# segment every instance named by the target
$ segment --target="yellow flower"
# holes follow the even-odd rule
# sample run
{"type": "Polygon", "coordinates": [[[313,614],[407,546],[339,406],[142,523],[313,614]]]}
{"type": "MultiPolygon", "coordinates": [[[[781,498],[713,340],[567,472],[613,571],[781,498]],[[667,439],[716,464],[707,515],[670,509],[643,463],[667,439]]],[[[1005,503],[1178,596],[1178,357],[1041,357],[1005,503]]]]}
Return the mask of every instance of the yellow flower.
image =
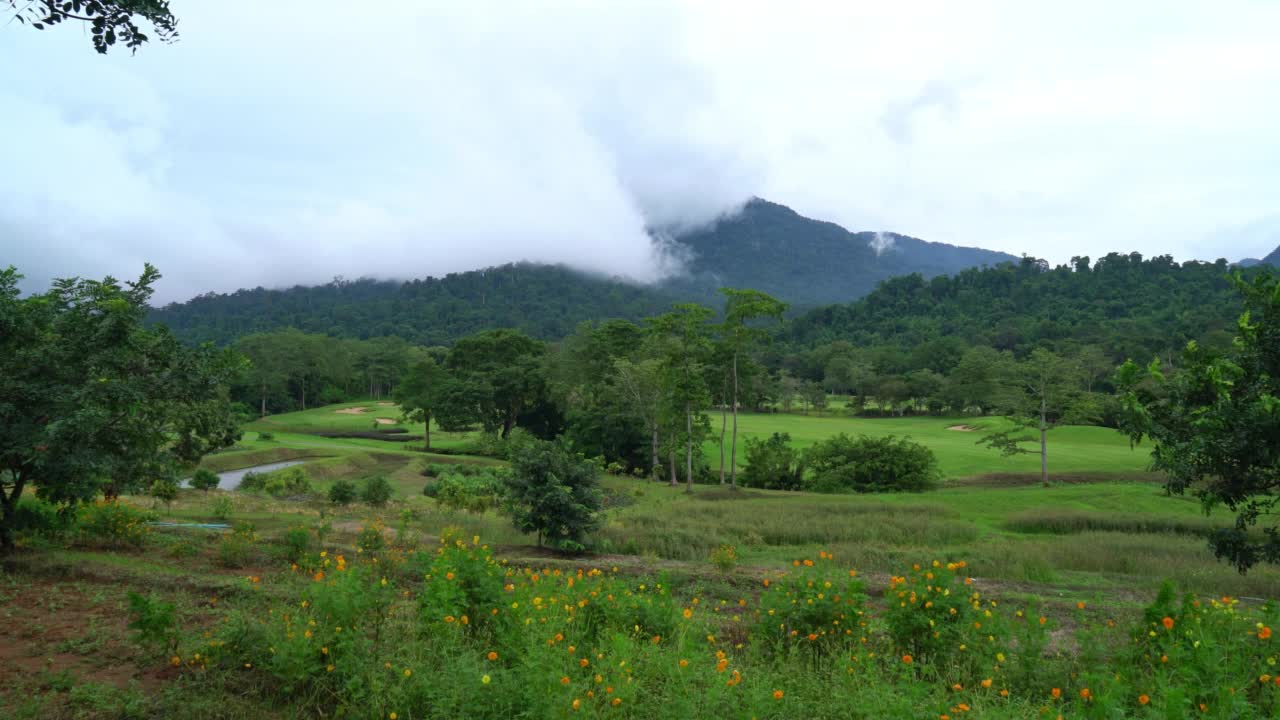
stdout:
{"type": "Polygon", "coordinates": [[[486,674],[482,676],[481,680],[482,684],[486,685],[490,683],[491,679],[490,675],[486,674]]]}
{"type": "Polygon", "coordinates": [[[575,711],[579,709],[581,705],[580,699],[575,698],[572,703],[571,707],[575,711]]]}
{"type": "Polygon", "coordinates": [[[390,712],[388,718],[389,716],[389,720],[397,720],[398,716],[396,712],[390,712]]]}
{"type": "Polygon", "coordinates": [[[406,667],[403,671],[403,676],[406,677],[410,677],[412,674],[412,670],[406,667]]]}

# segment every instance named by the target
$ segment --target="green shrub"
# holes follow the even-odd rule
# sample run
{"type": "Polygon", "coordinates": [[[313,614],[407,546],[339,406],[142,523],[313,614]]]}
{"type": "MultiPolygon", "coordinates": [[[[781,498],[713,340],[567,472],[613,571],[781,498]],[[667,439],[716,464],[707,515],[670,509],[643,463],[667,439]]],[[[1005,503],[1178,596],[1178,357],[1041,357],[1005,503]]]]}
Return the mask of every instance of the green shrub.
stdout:
{"type": "Polygon", "coordinates": [[[915,565],[906,575],[891,578],[889,591],[886,595],[889,607],[883,617],[897,652],[913,656],[917,661],[942,665],[960,663],[967,670],[997,664],[996,653],[1003,649],[1003,632],[998,626],[998,619],[983,605],[980,595],[971,588],[971,579],[958,572],[966,568],[965,561],[942,563],[935,560],[928,566],[915,565]]]}
{"type": "Polygon", "coordinates": [[[710,559],[713,565],[722,572],[728,572],[732,570],[736,567],[738,560],[737,550],[733,545],[723,544],[713,550],[710,555],[710,559]]]}
{"type": "Polygon", "coordinates": [[[513,446],[512,473],[506,479],[507,486],[504,496],[515,527],[523,532],[537,532],[539,544],[545,539],[561,549],[577,551],[583,549],[586,534],[598,527],[602,501],[597,470],[594,464],[573,453],[563,440],[541,441],[530,437],[513,446]]]}
{"type": "Polygon", "coordinates": [[[271,473],[267,477],[261,489],[273,497],[279,498],[292,497],[301,497],[313,494],[313,489],[304,471],[296,466],[271,473]]]}
{"type": "Polygon", "coordinates": [[[248,565],[253,555],[257,536],[253,526],[247,523],[238,523],[232,532],[223,535],[218,544],[219,563],[223,566],[229,568],[240,568],[248,565]]]}
{"type": "Polygon", "coordinates": [[[384,549],[386,545],[385,538],[385,526],[381,520],[374,519],[367,522],[361,529],[357,536],[357,546],[365,551],[372,552],[376,552],[384,549]]]}
{"type": "Polygon", "coordinates": [[[375,475],[366,480],[360,494],[361,501],[372,506],[381,506],[386,504],[392,497],[394,493],[394,488],[388,479],[382,475],[375,475]]]}
{"type": "Polygon", "coordinates": [[[155,513],[138,509],[115,500],[111,501],[103,500],[83,507],[78,516],[75,528],[78,540],[91,545],[122,546],[138,547],[144,543],[150,531],[148,524],[156,518],[155,513]]]}
{"type": "Polygon", "coordinates": [[[809,559],[795,560],[791,570],[764,581],[765,588],[760,597],[760,613],[752,632],[753,638],[776,650],[786,647],[798,647],[817,652],[826,652],[860,640],[866,599],[864,588],[855,571],[838,566],[831,555],[822,551],[817,560],[809,559]]]}
{"type": "Polygon", "coordinates": [[[251,471],[244,474],[241,479],[238,489],[245,492],[258,492],[264,490],[266,484],[267,478],[266,474],[251,471]]]}
{"type": "Polygon", "coordinates": [[[331,503],[344,506],[354,502],[357,497],[358,493],[356,486],[350,481],[343,479],[339,479],[333,483],[328,492],[328,498],[331,503]]]}
{"type": "Polygon", "coordinates": [[[141,645],[157,650],[167,650],[171,652],[177,643],[177,627],[175,617],[175,607],[173,603],[160,601],[153,596],[144,596],[136,592],[130,591],[127,596],[130,619],[128,627],[135,631],[135,640],[141,645]]]}
{"type": "Polygon", "coordinates": [[[173,478],[168,477],[155,480],[150,487],[149,494],[157,500],[163,502],[168,506],[177,498],[179,489],[177,481],[173,478]]]}
{"type": "Polygon", "coordinates": [[[203,491],[207,493],[209,490],[217,488],[219,484],[219,479],[217,475],[208,469],[200,468],[194,472],[189,484],[194,489],[203,491]]]}
{"type": "Polygon", "coordinates": [[[39,537],[50,540],[58,540],[63,538],[74,529],[77,518],[77,506],[58,506],[37,498],[25,497],[20,499],[14,510],[13,529],[20,537],[39,537]]]}
{"type": "Polygon", "coordinates": [[[275,438],[273,433],[269,431],[259,431],[257,440],[262,441],[273,441],[275,438]]]}
{"type": "Polygon", "coordinates": [[[216,498],[212,503],[210,512],[213,518],[221,522],[227,522],[231,517],[234,507],[232,500],[228,497],[224,495],[216,498]]]}
{"type": "Polygon", "coordinates": [[[745,438],[745,450],[746,466],[739,475],[740,481],[744,486],[784,490],[799,490],[803,482],[804,466],[801,452],[792,447],[790,434],[774,432],[769,439],[745,438]]]}
{"type": "Polygon", "coordinates": [[[476,475],[445,474],[429,485],[431,494],[442,507],[474,513],[482,513],[499,505],[504,485],[495,472],[476,475]]]}
{"type": "Polygon", "coordinates": [[[805,489],[820,492],[866,492],[921,491],[933,488],[942,477],[935,455],[931,450],[906,438],[898,439],[891,435],[880,438],[861,436],[854,438],[843,432],[813,445],[804,456],[810,472],[805,481],[805,489]]]}
{"type": "Polygon", "coordinates": [[[307,528],[294,526],[288,529],[283,538],[286,559],[295,564],[301,561],[308,551],[310,546],[311,536],[307,528]]]}

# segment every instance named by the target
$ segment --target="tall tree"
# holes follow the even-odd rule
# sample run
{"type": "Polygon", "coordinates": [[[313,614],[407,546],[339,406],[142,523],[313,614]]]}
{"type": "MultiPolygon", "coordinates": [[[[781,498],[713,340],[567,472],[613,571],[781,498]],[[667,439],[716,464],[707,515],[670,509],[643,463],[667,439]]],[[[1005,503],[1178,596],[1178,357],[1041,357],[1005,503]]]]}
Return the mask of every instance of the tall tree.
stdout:
{"type": "Polygon", "coordinates": [[[1080,391],[1082,382],[1079,367],[1072,362],[1042,348],[1036,348],[1027,360],[1006,366],[1008,385],[997,396],[996,402],[1005,412],[1008,427],[986,434],[978,442],[999,450],[1005,455],[1028,454],[1037,452],[1023,447],[1023,443],[1035,442],[1038,436],[1042,484],[1048,487],[1048,460],[1047,433],[1061,421],[1080,391]]]}
{"type": "Polygon", "coordinates": [[[498,329],[479,333],[460,339],[449,352],[446,366],[469,396],[479,400],[472,407],[473,418],[488,431],[500,431],[503,438],[507,437],[522,412],[533,407],[545,393],[545,380],[540,362],[545,350],[544,344],[516,330],[498,329]]]}
{"type": "Polygon", "coordinates": [[[76,279],[58,280],[50,291],[20,299],[17,284],[20,275],[12,268],[0,272],[0,547],[12,546],[12,527],[17,504],[28,485],[49,502],[71,505],[97,496],[146,487],[155,480],[174,476],[212,450],[233,444],[240,434],[226,392],[242,361],[237,354],[206,347],[187,349],[164,329],[146,329],[142,323],[158,272],[148,264],[139,280],[121,285],[109,277],[101,281],[76,279]]]}
{"type": "Polygon", "coordinates": [[[135,18],[151,23],[161,41],[167,43],[178,39],[177,20],[170,11],[168,0],[8,0],[16,20],[40,31],[68,20],[89,25],[94,49],[104,55],[117,41],[134,51],[150,39],[137,25],[135,18]]]}
{"type": "Polygon", "coordinates": [[[661,361],[654,357],[643,357],[636,360],[621,358],[615,361],[615,384],[619,391],[642,421],[650,438],[651,468],[655,480],[661,480],[658,475],[661,465],[659,461],[663,391],[661,365],[661,361]]]}
{"type": "Polygon", "coordinates": [[[672,419],[679,418],[683,429],[676,434],[684,446],[687,492],[691,492],[694,480],[693,465],[693,447],[699,445],[709,426],[709,422],[704,412],[710,402],[704,367],[711,348],[710,333],[711,309],[694,303],[677,304],[671,312],[649,319],[649,329],[662,348],[663,381],[666,416],[672,419]]]}
{"type": "Polygon", "coordinates": [[[731,356],[732,391],[730,397],[733,417],[729,466],[732,487],[737,487],[737,472],[736,457],[738,426],[739,387],[739,371],[740,357],[749,351],[753,345],[768,337],[766,330],[757,324],[760,320],[771,320],[780,324],[788,305],[763,292],[747,289],[721,288],[720,292],[726,296],[724,319],[721,329],[723,340],[728,346],[731,356]]]}
{"type": "Polygon", "coordinates": [[[1183,352],[1183,367],[1175,372],[1162,371],[1158,359],[1143,369],[1129,360],[1118,370],[1117,379],[1123,407],[1120,428],[1136,443],[1148,437],[1153,443],[1153,467],[1168,474],[1167,489],[1180,495],[1193,488],[1207,512],[1219,504],[1238,514],[1233,528],[1217,531],[1209,540],[1215,555],[1230,562],[1243,572],[1260,562],[1280,564],[1280,528],[1273,524],[1265,528],[1262,537],[1249,531],[1265,516],[1272,516],[1280,499],[1280,280],[1265,272],[1247,283],[1237,275],[1234,282],[1244,301],[1244,312],[1239,318],[1236,340],[1230,349],[1221,353],[1191,342],[1183,352]]]}
{"type": "Polygon", "coordinates": [[[410,422],[421,422],[425,425],[424,450],[431,451],[431,426],[433,410],[439,401],[442,387],[446,381],[444,370],[429,357],[415,364],[396,388],[394,396],[395,402],[399,405],[404,419],[410,422]]]}

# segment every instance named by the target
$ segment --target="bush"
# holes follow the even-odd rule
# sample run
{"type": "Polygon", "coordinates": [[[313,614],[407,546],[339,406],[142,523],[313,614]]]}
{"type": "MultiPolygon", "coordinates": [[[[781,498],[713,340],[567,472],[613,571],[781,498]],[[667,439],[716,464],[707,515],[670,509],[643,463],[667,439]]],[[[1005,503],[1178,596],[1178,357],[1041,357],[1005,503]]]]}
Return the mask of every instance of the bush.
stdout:
{"type": "Polygon", "coordinates": [[[742,484],[749,487],[784,490],[799,490],[803,481],[804,465],[801,452],[791,447],[791,438],[789,433],[774,433],[768,439],[762,440],[751,438],[745,439],[745,454],[747,465],[741,472],[739,477],[742,484]]]}
{"type": "Polygon", "coordinates": [[[233,531],[222,536],[219,542],[219,561],[224,567],[233,568],[238,568],[246,566],[252,557],[254,546],[257,540],[257,535],[252,525],[245,523],[239,523],[233,531]]]}
{"type": "Polygon", "coordinates": [[[177,481],[172,478],[161,478],[154,481],[149,490],[149,494],[159,501],[163,502],[168,506],[177,498],[179,489],[177,481]]]}
{"type": "Polygon", "coordinates": [[[863,436],[857,438],[841,433],[813,445],[806,455],[806,461],[811,472],[805,482],[806,489],[818,492],[857,492],[922,491],[935,487],[941,476],[936,457],[927,447],[904,438],[900,439],[890,436],[879,438],[863,436]]]}
{"type": "Polygon", "coordinates": [[[37,498],[23,497],[16,505],[12,528],[18,535],[26,537],[40,537],[51,540],[61,539],[74,528],[77,517],[76,506],[67,506],[61,507],[37,498]]]}
{"type": "Polygon", "coordinates": [[[257,440],[262,441],[273,441],[275,438],[273,433],[269,431],[259,431],[257,440]]]}
{"type": "Polygon", "coordinates": [[[144,596],[130,590],[127,595],[130,619],[128,627],[135,631],[135,639],[140,645],[156,650],[167,650],[171,653],[177,644],[177,629],[174,603],[161,601],[152,596],[144,596]]]}
{"type": "Polygon", "coordinates": [[[217,475],[208,469],[202,468],[198,468],[194,473],[189,483],[191,488],[207,492],[218,487],[219,483],[219,479],[217,475]]]}
{"type": "MultiPolygon", "coordinates": [[[[260,490],[276,498],[308,496],[314,492],[302,468],[292,467],[267,474],[261,483],[260,490]]],[[[244,486],[242,482],[242,490],[244,486]]]]}
{"type": "Polygon", "coordinates": [[[245,492],[258,492],[264,489],[266,482],[266,474],[255,472],[247,472],[242,477],[238,489],[245,492]]]}
{"type": "Polygon", "coordinates": [[[816,652],[826,652],[835,647],[860,642],[866,596],[863,585],[854,571],[837,566],[832,555],[822,550],[816,559],[794,560],[792,570],[764,581],[765,589],[760,598],[760,615],[753,632],[753,638],[776,650],[789,646],[797,646],[816,652]]]}
{"type": "Polygon", "coordinates": [[[301,561],[308,551],[311,539],[309,531],[304,527],[292,527],[286,531],[283,540],[286,558],[290,562],[295,564],[301,561]]]}
{"type": "Polygon", "coordinates": [[[334,482],[330,488],[328,494],[328,498],[331,503],[344,506],[354,502],[357,497],[358,493],[356,486],[351,482],[345,479],[341,479],[334,482]]]}
{"type": "Polygon", "coordinates": [[[384,549],[386,545],[385,538],[385,526],[381,520],[375,518],[367,522],[361,529],[357,536],[357,546],[364,551],[375,552],[384,549]]]}
{"type": "Polygon", "coordinates": [[[372,506],[383,506],[393,497],[394,489],[389,480],[384,475],[376,475],[367,479],[360,495],[361,501],[372,506]]]}
{"type": "Polygon", "coordinates": [[[445,474],[424,489],[424,495],[429,487],[431,491],[429,496],[435,498],[440,505],[446,508],[474,513],[482,513],[499,505],[504,485],[495,472],[476,475],[445,474]]]}
{"type": "Polygon", "coordinates": [[[231,499],[224,495],[216,498],[211,507],[211,514],[213,518],[221,522],[226,522],[230,519],[234,506],[231,499]]]}
{"type": "Polygon", "coordinates": [[[722,572],[729,572],[737,565],[738,559],[736,548],[732,545],[722,544],[712,551],[710,555],[710,559],[713,565],[722,572]]]}
{"type": "Polygon", "coordinates": [[[150,531],[147,523],[155,519],[155,513],[138,509],[118,501],[101,500],[83,508],[77,520],[76,529],[79,540],[89,544],[113,546],[130,546],[137,547],[142,545],[150,531]]]}

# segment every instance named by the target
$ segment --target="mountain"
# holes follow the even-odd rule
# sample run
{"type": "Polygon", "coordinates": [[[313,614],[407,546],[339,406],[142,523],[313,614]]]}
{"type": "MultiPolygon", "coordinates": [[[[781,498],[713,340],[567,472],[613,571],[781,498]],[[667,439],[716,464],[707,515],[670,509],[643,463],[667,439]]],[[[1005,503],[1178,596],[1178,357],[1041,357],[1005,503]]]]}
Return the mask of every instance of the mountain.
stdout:
{"type": "Polygon", "coordinates": [[[1242,267],[1251,267],[1256,265],[1265,264],[1280,268],[1280,247],[1278,247],[1262,259],[1248,258],[1241,260],[1237,264],[1242,267]]]}
{"type": "Polygon", "coordinates": [[[679,295],[696,295],[721,286],[753,288],[767,292],[800,307],[851,301],[872,291],[882,279],[918,272],[926,278],[960,271],[972,267],[1019,261],[1014,255],[982,249],[935,243],[893,233],[851,232],[836,224],[807,218],[782,205],[754,197],[739,213],[725,218],[707,228],[677,236],[674,240],[691,256],[686,265],[686,274],[666,281],[663,285],[679,295]]]}
{"type": "Polygon", "coordinates": [[[835,224],[806,218],[787,207],[755,198],[739,212],[705,228],[664,239],[659,246],[683,264],[683,272],[653,285],[579,272],[566,267],[521,263],[406,282],[365,280],[283,289],[247,289],[228,294],[208,294],[153,310],[150,320],[168,325],[184,341],[226,343],[246,334],[289,327],[337,336],[361,338],[396,335],[418,344],[437,345],[489,327],[514,327],[540,338],[559,338],[571,333],[581,321],[611,318],[637,319],[664,311],[677,301],[698,301],[718,307],[722,302],[715,289],[724,286],[760,289],[801,308],[834,302],[845,302],[863,296],[887,278],[914,272],[926,277],[1018,259],[1004,253],[933,243],[891,233],[852,233],[835,224]]]}

